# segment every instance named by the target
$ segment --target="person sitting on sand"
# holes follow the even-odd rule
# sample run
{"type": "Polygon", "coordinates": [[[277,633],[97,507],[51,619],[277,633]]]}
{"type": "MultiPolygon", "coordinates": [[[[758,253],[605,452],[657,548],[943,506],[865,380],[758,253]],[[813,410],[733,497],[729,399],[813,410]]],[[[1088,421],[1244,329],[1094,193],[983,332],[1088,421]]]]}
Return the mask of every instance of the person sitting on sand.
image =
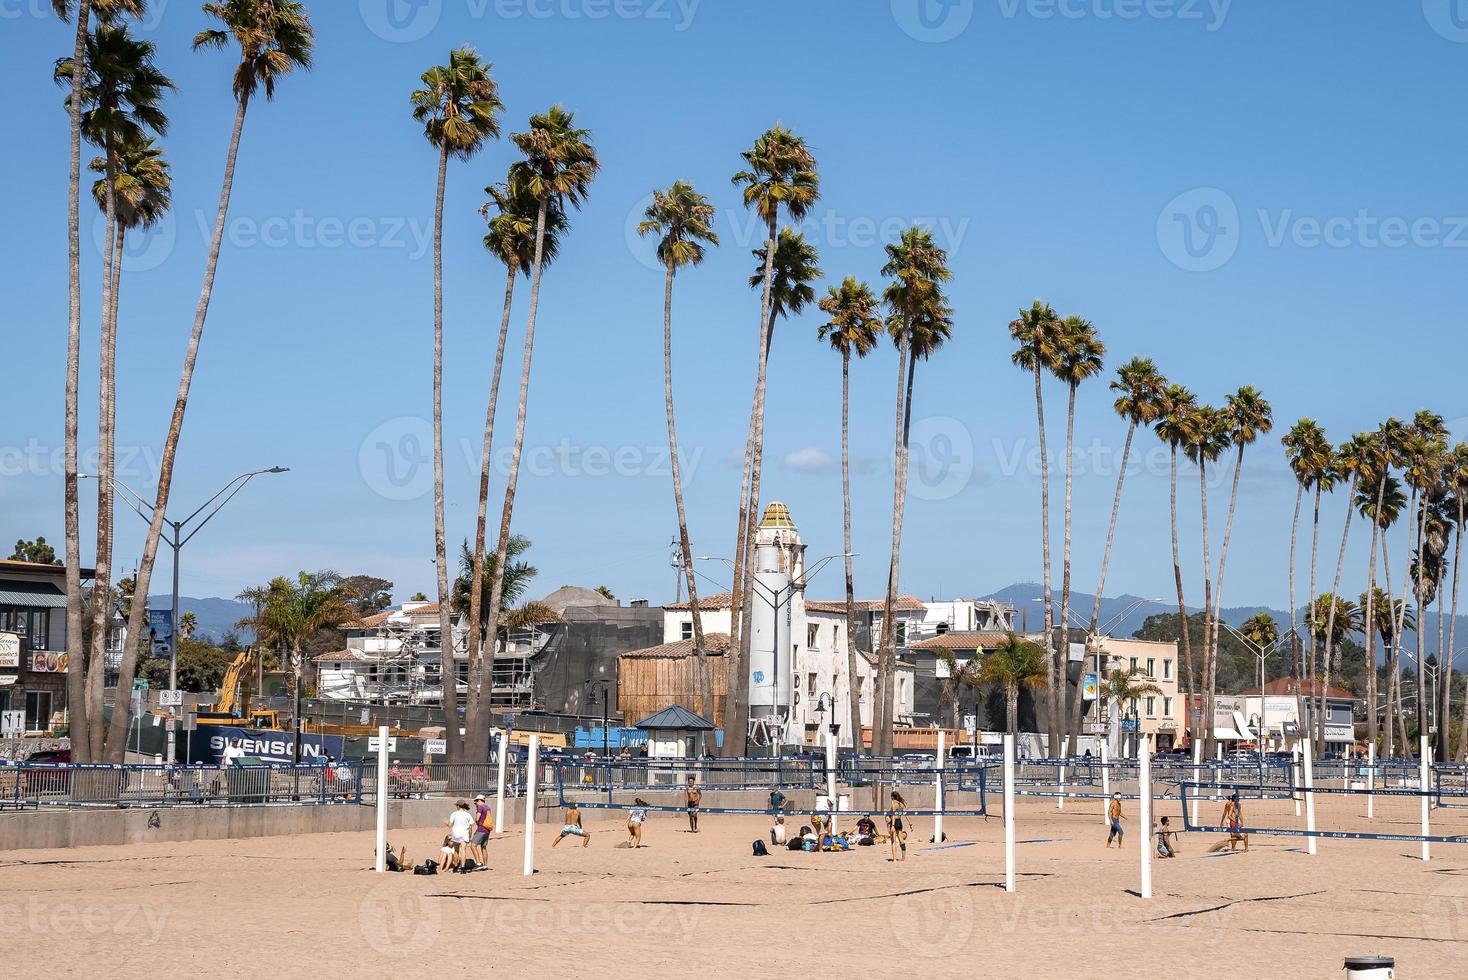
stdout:
{"type": "Polygon", "coordinates": [[[440,851],[440,870],[447,872],[452,870],[458,866],[461,860],[459,845],[451,835],[445,835],[440,851]]]}
{"type": "Polygon", "coordinates": [[[1114,839],[1119,850],[1123,846],[1124,834],[1122,823],[1122,808],[1119,794],[1113,794],[1107,810],[1107,816],[1109,827],[1106,845],[1109,849],[1114,839]]]}
{"type": "Polygon", "coordinates": [[[1175,843],[1177,835],[1170,827],[1169,817],[1163,815],[1160,819],[1160,825],[1157,831],[1157,857],[1164,859],[1176,857],[1175,843]]]}
{"type": "Polygon", "coordinates": [[[642,848],[642,839],[643,825],[647,815],[647,808],[651,805],[639,797],[634,799],[634,805],[628,812],[627,828],[629,835],[629,848],[642,848]]]}
{"type": "Polygon", "coordinates": [[[411,872],[411,865],[408,861],[405,849],[396,850],[388,843],[385,860],[385,867],[388,872],[411,872]]]}
{"type": "Polygon", "coordinates": [[[875,842],[877,830],[875,823],[869,815],[863,815],[858,821],[856,827],[856,837],[857,843],[863,846],[871,845],[875,842]]]}
{"type": "Polygon", "coordinates": [[[782,845],[786,843],[786,836],[785,819],[784,814],[780,812],[776,812],[773,818],[773,822],[770,833],[770,837],[772,845],[782,845]]]}
{"type": "Polygon", "coordinates": [[[805,849],[807,835],[811,834],[811,828],[807,826],[802,826],[799,833],[791,837],[787,845],[788,850],[797,851],[801,851],[805,849]]]}
{"type": "Polygon", "coordinates": [[[558,837],[552,846],[557,846],[566,836],[575,836],[583,839],[583,847],[589,846],[590,840],[590,834],[584,829],[579,809],[576,805],[572,804],[567,807],[565,823],[558,837]]]}
{"type": "Polygon", "coordinates": [[[689,776],[687,780],[687,786],[685,790],[685,805],[689,823],[689,832],[695,834],[699,832],[698,825],[699,808],[701,803],[702,791],[698,788],[694,776],[689,776]]]}
{"type": "Polygon", "coordinates": [[[891,794],[891,805],[887,818],[893,861],[905,861],[907,850],[907,831],[904,816],[906,809],[905,800],[899,792],[894,790],[891,794]]]}

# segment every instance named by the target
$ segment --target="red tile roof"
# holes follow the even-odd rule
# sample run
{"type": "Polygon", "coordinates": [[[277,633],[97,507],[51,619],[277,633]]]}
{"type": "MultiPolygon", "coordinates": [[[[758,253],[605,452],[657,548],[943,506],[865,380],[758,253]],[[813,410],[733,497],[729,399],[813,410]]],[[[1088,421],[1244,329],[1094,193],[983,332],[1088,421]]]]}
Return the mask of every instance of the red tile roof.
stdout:
{"type": "MultiPolygon", "coordinates": [[[[625,658],[646,658],[681,659],[692,656],[694,652],[694,642],[691,638],[648,648],[630,651],[620,655],[625,658]]],[[[728,634],[720,633],[710,633],[704,635],[705,653],[710,656],[723,656],[729,648],[730,638],[728,634]]]]}
{"type": "Polygon", "coordinates": [[[972,632],[950,631],[910,645],[910,649],[923,650],[967,650],[996,647],[1007,639],[1007,634],[988,632],[972,632]]]}
{"type": "MultiPolygon", "coordinates": [[[[706,596],[700,596],[698,603],[701,612],[722,610],[732,608],[732,593],[724,592],[706,596]]],[[[667,605],[663,608],[669,610],[691,610],[691,604],[688,600],[667,605]]]]}
{"type": "MultiPolygon", "coordinates": [[[[846,604],[844,599],[839,600],[810,600],[805,603],[808,611],[845,614],[846,604]]],[[[894,609],[898,611],[926,611],[926,605],[919,599],[910,595],[903,595],[896,598],[894,609]]],[[[885,608],[885,599],[862,599],[854,601],[854,609],[859,612],[883,612],[885,608]]]]}

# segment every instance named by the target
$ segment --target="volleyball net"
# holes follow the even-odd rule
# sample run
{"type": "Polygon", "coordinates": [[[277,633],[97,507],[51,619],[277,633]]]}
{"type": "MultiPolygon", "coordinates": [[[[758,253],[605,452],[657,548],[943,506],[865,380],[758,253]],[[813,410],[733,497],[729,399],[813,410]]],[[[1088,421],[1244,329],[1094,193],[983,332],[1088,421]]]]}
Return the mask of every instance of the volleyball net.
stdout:
{"type": "Polygon", "coordinates": [[[1347,780],[1345,785],[1292,786],[1284,798],[1262,795],[1260,785],[1246,782],[1222,784],[1185,782],[1181,786],[1184,829],[1191,832],[1356,840],[1468,843],[1468,789],[1430,779],[1425,787],[1420,780],[1393,780],[1391,785],[1380,785],[1373,780],[1347,780]]]}

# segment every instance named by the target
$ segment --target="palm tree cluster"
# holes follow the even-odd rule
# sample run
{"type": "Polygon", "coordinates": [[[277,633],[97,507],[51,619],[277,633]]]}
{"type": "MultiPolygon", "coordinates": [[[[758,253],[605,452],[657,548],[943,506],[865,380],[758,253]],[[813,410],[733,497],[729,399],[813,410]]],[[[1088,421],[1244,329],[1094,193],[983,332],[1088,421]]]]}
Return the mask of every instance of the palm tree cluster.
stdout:
{"type": "MultiPolygon", "coordinates": [[[[1431,707],[1439,722],[1433,751],[1442,762],[1468,753],[1468,697],[1463,701],[1457,748],[1449,745],[1449,728],[1460,561],[1468,484],[1468,444],[1451,445],[1443,418],[1425,409],[1406,422],[1390,417],[1371,432],[1357,433],[1337,448],[1313,419],[1301,419],[1282,440],[1298,485],[1291,541],[1290,586],[1293,628],[1295,549],[1302,500],[1307,493],[1313,498],[1312,536],[1309,577],[1311,601],[1304,614],[1308,648],[1295,644],[1292,669],[1297,677],[1318,680],[1322,689],[1341,673],[1341,644],[1347,633],[1361,632],[1367,648],[1367,737],[1373,743],[1381,741],[1386,755],[1411,749],[1402,692],[1403,654],[1414,660],[1416,705],[1413,729],[1418,736],[1428,735],[1426,671],[1430,660],[1442,665],[1437,704],[1431,707]],[[1346,508],[1332,589],[1317,595],[1316,586],[1322,499],[1339,487],[1346,488],[1346,508]],[[1358,513],[1372,530],[1365,590],[1356,603],[1339,596],[1351,526],[1358,513]],[[1406,516],[1400,596],[1394,598],[1389,530],[1406,516]],[[1437,637],[1435,644],[1428,630],[1427,614],[1436,602],[1437,637]],[[1384,660],[1387,691],[1378,692],[1377,659],[1384,660]],[[1409,634],[1416,635],[1416,650],[1403,646],[1409,634]],[[1449,614],[1442,610],[1444,595],[1451,595],[1449,614]],[[1384,657],[1377,657],[1377,637],[1384,647],[1384,657]]],[[[1315,745],[1324,748],[1323,689],[1312,717],[1315,745]]]]}
{"type": "MultiPolygon", "coordinates": [[[[116,356],[121,319],[121,283],[127,234],[157,224],[171,207],[171,169],[158,141],[169,128],[163,100],[176,88],[157,63],[157,46],[135,35],[147,11],[147,0],[53,0],[55,15],[76,25],[73,52],[56,63],[54,79],[67,90],[65,105],[70,117],[68,345],[65,387],[65,500],[68,651],[73,668],[66,677],[72,751],[78,761],[122,761],[129,718],[126,710],[115,711],[109,725],[103,713],[104,657],[108,603],[93,602],[84,625],[80,569],[80,498],[78,465],[81,326],[80,212],[83,141],[100,153],[88,166],[97,176],[91,191],[105,224],[98,340],[98,424],[96,582],[107,592],[113,568],[113,478],[116,471],[115,421],[117,401],[116,356]]],[[[315,36],[305,8],[292,0],[221,0],[202,7],[215,26],[196,35],[195,50],[236,45],[239,57],[230,85],[235,111],[214,229],[174,405],[162,451],[150,527],[137,568],[136,594],[147,595],[170,493],[177,448],[217,268],[242,131],[250,101],[262,91],[269,101],[283,76],[310,67],[315,36]]],[[[119,686],[129,688],[136,672],[146,603],[135,603],[127,610],[128,626],[120,667],[119,686]]]]}

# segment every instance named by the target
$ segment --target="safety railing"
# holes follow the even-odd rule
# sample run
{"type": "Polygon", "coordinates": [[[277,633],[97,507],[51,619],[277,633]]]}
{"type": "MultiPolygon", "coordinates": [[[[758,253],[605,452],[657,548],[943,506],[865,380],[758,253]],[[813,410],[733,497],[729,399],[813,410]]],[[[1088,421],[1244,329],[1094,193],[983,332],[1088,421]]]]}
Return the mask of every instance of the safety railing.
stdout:
{"type": "Polygon", "coordinates": [[[329,766],[319,764],[295,766],[284,764],[216,766],[190,765],[61,765],[18,762],[0,765],[0,808],[29,809],[84,807],[110,808],[192,806],[241,806],[361,803],[361,763],[340,762],[329,766]]]}
{"type": "MultiPolygon", "coordinates": [[[[482,793],[490,796],[496,792],[498,777],[498,765],[492,762],[486,764],[464,763],[436,763],[425,765],[390,765],[387,774],[387,794],[389,799],[422,799],[452,797],[469,797],[482,793]]],[[[506,796],[517,797],[523,795],[526,778],[526,766],[521,760],[506,761],[506,796]]],[[[378,785],[377,762],[369,759],[362,764],[363,802],[375,803],[378,785]]]]}

